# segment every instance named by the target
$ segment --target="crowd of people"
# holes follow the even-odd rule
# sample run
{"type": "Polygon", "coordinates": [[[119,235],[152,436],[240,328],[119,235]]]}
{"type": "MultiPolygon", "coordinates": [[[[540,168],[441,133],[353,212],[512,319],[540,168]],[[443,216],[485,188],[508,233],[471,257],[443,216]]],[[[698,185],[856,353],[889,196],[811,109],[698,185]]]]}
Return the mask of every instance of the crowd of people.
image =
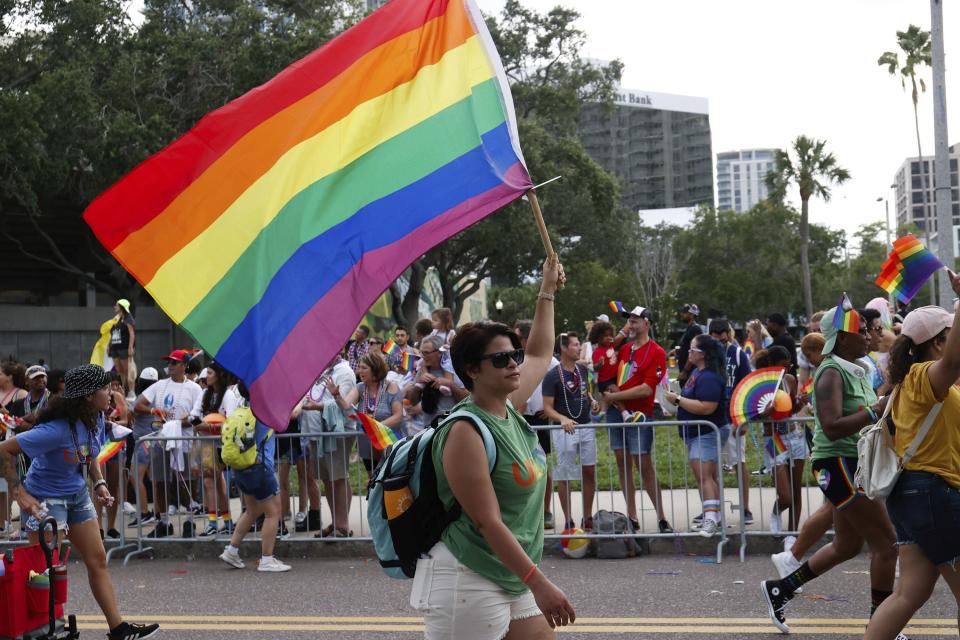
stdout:
{"type": "MultiPolygon", "coordinates": [[[[176,536],[173,517],[183,511],[181,536],[231,536],[221,558],[233,567],[244,568],[239,546],[249,529],[261,531],[260,572],[288,571],[290,566],[273,557],[274,540],[304,530],[321,539],[350,537],[351,463],[358,460],[370,476],[383,453],[358,434],[356,412],[366,413],[402,438],[434,425],[456,406],[467,406],[488,420],[500,451],[516,462],[507,479],[487,473],[475,448],[484,446],[474,430],[455,426],[437,437],[434,453],[440,497],[461,504],[468,518],[452,525],[422,571],[434,574],[432,592],[410,596],[438,637],[455,637],[489,621],[449,615],[465,585],[449,586],[448,575],[464,565],[479,575],[472,597],[504,609],[498,623],[508,629],[562,625],[575,619],[570,602],[537,570],[544,529],[590,529],[597,488],[598,438],[594,422],[620,425],[606,430],[629,520],[639,531],[635,472],[655,509],[659,534],[673,533],[656,473],[654,428],[643,423],[674,416],[703,507],[691,524],[706,538],[717,533],[722,519],[719,475],[727,470],[748,488],[752,474],[770,474],[777,494],[768,521],[772,533],[797,532],[772,559],[779,578],[763,582],[763,595],[774,624],[788,633],[785,610],[802,586],[860,552],[865,541],[871,550],[871,621],[866,637],[894,639],[942,575],[960,601],[958,522],[960,438],[950,431],[950,421],[960,409],[960,334],[949,332],[955,315],[927,306],[900,318],[883,298],[860,310],[845,303],[811,317],[799,346],[781,313],[745,322],[740,332],[724,317],[700,323],[700,309],[691,302],[676,311],[683,332],[670,352],[654,339],[653,310],[640,306],[624,308],[618,319],[602,314],[578,331],[554,332],[551,304],[563,271],[557,262],[548,261],[535,317],[509,326],[486,322],[455,327],[449,308],[380,337],[363,324],[324,369],[291,415],[286,437],[257,422],[257,471],[231,473],[222,462],[215,437],[229,415],[248,404],[246,389],[231,373],[196,350],[176,349],[165,358],[164,378],[154,366],[140,370],[129,390],[124,376],[133,368],[134,333],[127,306],[118,303],[114,372],[90,364],[66,372],[9,361],[0,364],[0,407],[6,434],[0,457],[6,465],[0,484],[0,522],[12,536],[35,540],[37,506],[54,515],[91,568],[90,584],[112,629],[148,634],[156,628],[123,624],[102,562],[103,538],[118,538],[123,455],[103,465],[89,464],[115,424],[132,428],[125,464],[135,461],[126,494],[140,497],[128,526],[154,525],[151,537],[176,536]],[[902,456],[926,419],[933,424],[886,503],[867,499],[855,482],[859,431],[888,415],[897,451],[902,456]],[[754,472],[747,463],[748,428],[732,426],[728,408],[734,388],[753,370],[770,367],[784,369],[781,387],[790,401],[789,416],[812,416],[812,423],[772,418],[773,405],[760,417],[762,468],[754,472]],[[826,500],[802,522],[804,474],[808,464],[826,500]],[[24,516],[16,530],[11,523],[10,498],[16,494],[24,516]],[[300,499],[295,513],[290,500],[291,470],[297,470],[300,499]],[[832,526],[835,537],[805,561],[804,557],[832,526]],[[238,514],[231,511],[231,484],[245,497],[238,514]],[[331,522],[321,523],[321,499],[326,500],[331,522]],[[572,482],[579,482],[579,509],[575,509],[572,482]],[[563,515],[552,514],[554,489],[563,515]],[[893,591],[897,558],[903,575],[893,591]],[[559,424],[549,431],[528,428],[559,424]]],[[[753,524],[749,489],[740,504],[746,524],[753,524]]]]}

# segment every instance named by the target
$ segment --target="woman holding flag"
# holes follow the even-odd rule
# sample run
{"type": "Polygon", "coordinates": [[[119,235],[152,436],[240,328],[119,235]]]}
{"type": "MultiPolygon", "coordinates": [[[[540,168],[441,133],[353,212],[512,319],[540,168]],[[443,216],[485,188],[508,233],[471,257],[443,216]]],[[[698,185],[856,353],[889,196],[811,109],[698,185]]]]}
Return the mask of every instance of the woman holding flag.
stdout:
{"type": "Polygon", "coordinates": [[[141,625],[122,622],[106,562],[106,556],[96,519],[96,511],[87,488],[87,474],[93,481],[94,492],[99,503],[108,506],[114,501],[96,461],[104,439],[105,424],[104,413],[109,407],[108,376],[100,366],[89,364],[72,369],[65,374],[65,391],[38,415],[37,424],[30,430],[0,444],[0,474],[13,487],[18,487],[17,498],[31,544],[39,542],[39,520],[48,515],[56,519],[59,531],[66,533],[72,545],[81,555],[87,570],[91,590],[109,625],[108,639],[127,640],[150,637],[158,631],[158,625],[141,625]],[[22,451],[33,460],[21,487],[13,458],[22,451]]]}
{"type": "Polygon", "coordinates": [[[457,406],[477,415],[490,430],[497,449],[496,463],[491,474],[484,445],[475,424],[460,419],[434,436],[432,455],[440,498],[449,509],[456,501],[464,513],[447,527],[427,558],[419,559],[410,603],[424,614],[428,639],[514,640],[554,638],[553,628],[574,622],[575,613],[565,594],[538,570],[543,548],[543,502],[546,480],[546,460],[535,433],[512,406],[527,400],[545,375],[550,362],[554,338],[553,295],[566,279],[554,253],[546,262],[532,329],[524,352],[517,334],[504,324],[484,322],[462,326],[451,346],[452,365],[473,396],[457,406]]]}

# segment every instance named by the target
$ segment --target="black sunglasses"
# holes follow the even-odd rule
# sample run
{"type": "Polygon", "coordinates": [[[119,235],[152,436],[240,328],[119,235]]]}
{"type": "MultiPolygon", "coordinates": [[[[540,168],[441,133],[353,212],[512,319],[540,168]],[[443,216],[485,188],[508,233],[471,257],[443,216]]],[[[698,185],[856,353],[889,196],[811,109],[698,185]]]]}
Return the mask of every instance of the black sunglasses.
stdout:
{"type": "Polygon", "coordinates": [[[489,359],[494,368],[501,369],[507,367],[511,359],[518,365],[523,363],[525,357],[525,353],[524,349],[515,349],[517,350],[502,352],[497,352],[483,355],[480,360],[484,360],[489,359]]]}

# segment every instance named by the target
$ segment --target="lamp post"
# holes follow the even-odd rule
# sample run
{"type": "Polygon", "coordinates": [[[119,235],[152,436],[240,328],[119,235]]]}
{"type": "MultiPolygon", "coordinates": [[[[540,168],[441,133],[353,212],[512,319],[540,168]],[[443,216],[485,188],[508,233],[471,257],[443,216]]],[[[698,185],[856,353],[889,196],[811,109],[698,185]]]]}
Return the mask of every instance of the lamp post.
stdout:
{"type": "Polygon", "coordinates": [[[499,319],[502,314],[502,309],[503,311],[504,304],[502,300],[498,298],[494,305],[496,310],[498,319],[499,319]]]}
{"type": "MultiPolygon", "coordinates": [[[[881,196],[876,199],[877,202],[883,201],[885,205],[885,232],[887,253],[892,252],[892,248],[891,233],[889,215],[889,203],[888,198],[881,196]]],[[[894,296],[892,292],[888,294],[888,299],[891,305],[894,304],[894,296]]],[[[895,185],[891,185],[893,188],[895,185]]]]}

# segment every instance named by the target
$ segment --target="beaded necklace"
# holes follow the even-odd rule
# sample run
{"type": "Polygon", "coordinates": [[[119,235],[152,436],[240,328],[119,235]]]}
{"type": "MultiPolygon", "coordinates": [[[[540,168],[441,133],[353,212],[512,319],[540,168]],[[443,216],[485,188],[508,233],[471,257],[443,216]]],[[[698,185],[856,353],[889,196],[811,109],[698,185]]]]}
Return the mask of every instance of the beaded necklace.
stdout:
{"type": "MultiPolygon", "coordinates": [[[[557,369],[561,384],[565,408],[569,417],[574,420],[578,420],[581,416],[583,412],[585,399],[581,393],[579,397],[579,404],[577,413],[574,415],[571,409],[566,387],[567,387],[562,364],[558,364],[557,369]]],[[[581,390],[582,381],[579,368],[576,364],[573,372],[575,388],[581,390]]]]}
{"type": "Polygon", "coordinates": [[[381,381],[377,387],[377,392],[373,402],[369,404],[368,385],[364,383],[363,402],[364,413],[375,417],[377,412],[380,408],[382,393],[385,381],[381,381]]]}
{"type": "Polygon", "coordinates": [[[32,402],[32,397],[29,393],[24,399],[25,409],[25,415],[30,415],[41,410],[45,405],[50,395],[50,391],[45,389],[43,394],[35,407],[32,402]]]}

